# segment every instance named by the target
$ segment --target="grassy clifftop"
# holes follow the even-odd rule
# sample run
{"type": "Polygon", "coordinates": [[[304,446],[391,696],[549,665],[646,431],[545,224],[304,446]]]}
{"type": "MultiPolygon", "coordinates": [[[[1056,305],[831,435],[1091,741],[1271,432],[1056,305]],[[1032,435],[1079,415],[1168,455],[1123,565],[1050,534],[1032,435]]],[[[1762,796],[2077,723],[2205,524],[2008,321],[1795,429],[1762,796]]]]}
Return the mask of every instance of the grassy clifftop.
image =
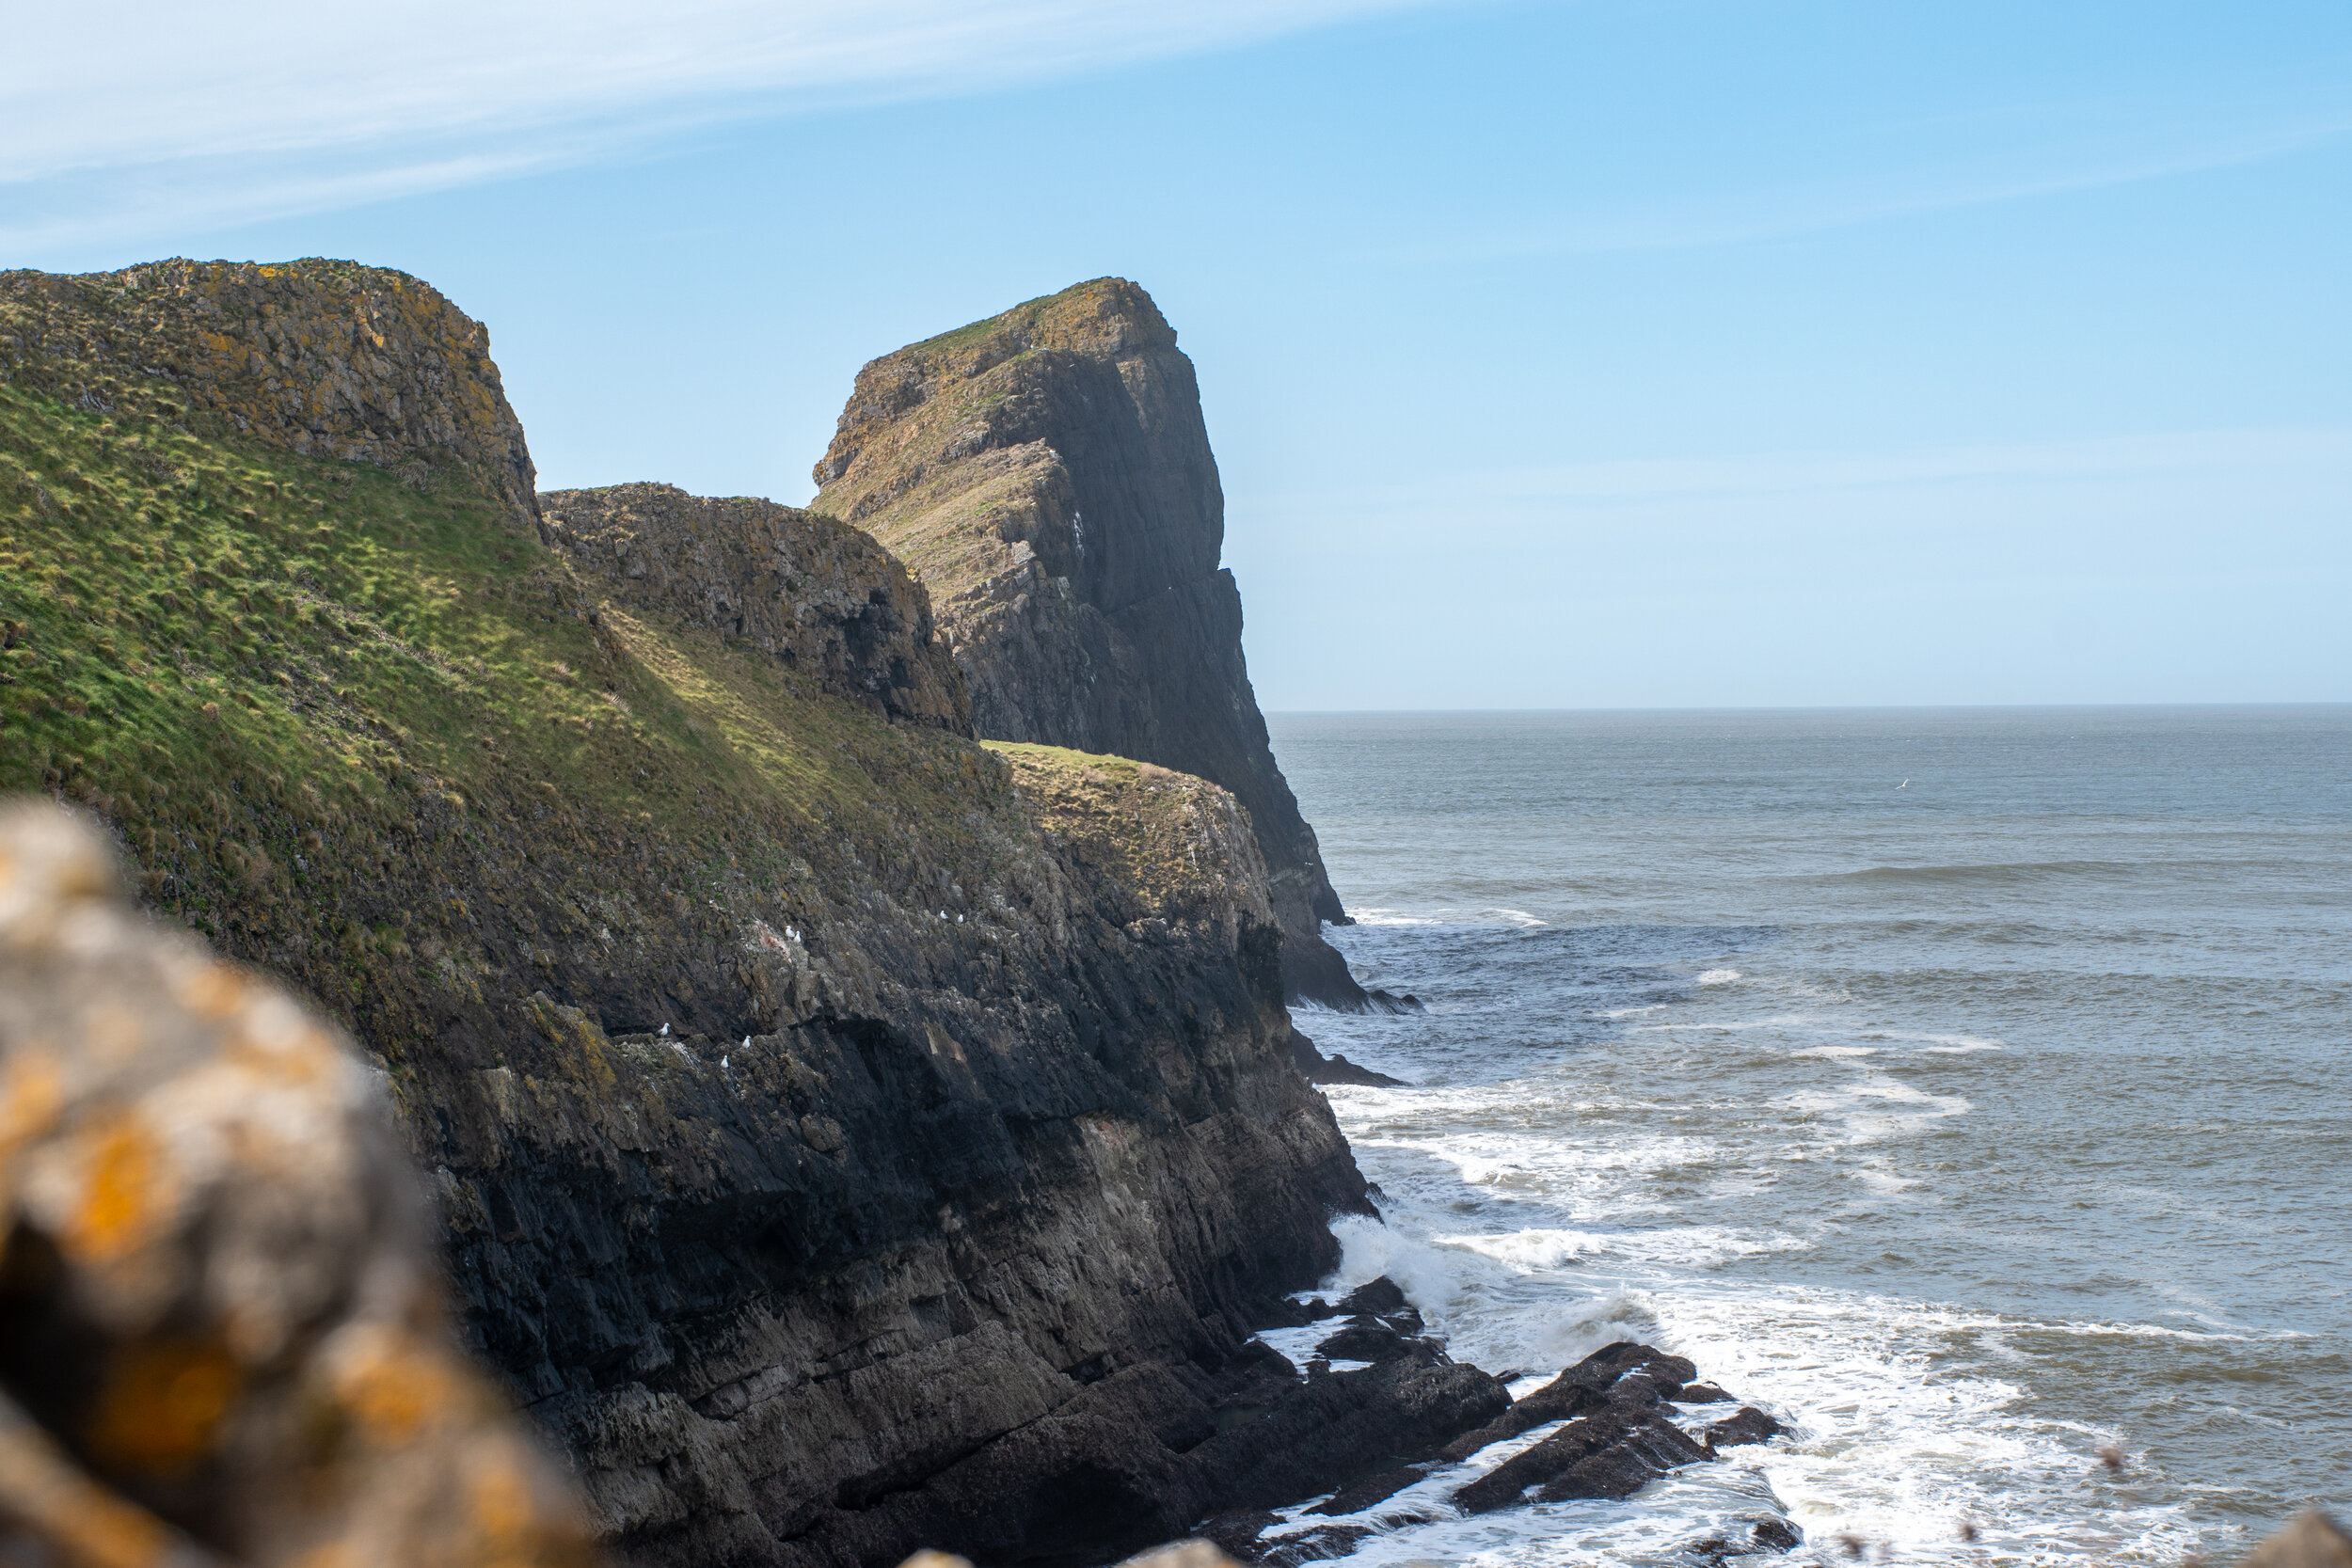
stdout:
{"type": "Polygon", "coordinates": [[[240,437],[299,453],[404,467],[419,476],[451,465],[467,468],[505,501],[518,522],[535,514],[534,475],[521,427],[505,398],[485,329],[428,285],[402,272],[318,258],[270,265],[172,260],[110,273],[70,276],[0,271],[0,379],[78,410],[165,419],[204,434],[240,437]]]}
{"type": "Polygon", "coordinates": [[[601,606],[556,555],[502,525],[501,499],[453,472],[421,489],[389,471],[190,434],[157,420],[77,411],[0,386],[0,790],[46,788],[78,799],[119,825],[137,857],[147,897],[243,954],[294,974],[347,1017],[372,1004],[380,1046],[430,1030],[403,966],[464,986],[549,938],[612,924],[598,906],[635,894],[657,924],[714,874],[761,882],[774,902],[823,905],[852,881],[932,880],[916,859],[961,861],[979,851],[972,815],[1016,832],[1006,770],[986,753],[936,731],[888,725],[754,653],[654,612],[601,606]],[[475,905],[505,907],[508,952],[486,951],[475,905]]]}
{"type": "Polygon", "coordinates": [[[1223,1362],[1257,1305],[1329,1267],[1328,1213],[1366,1202],[1328,1108],[1295,1071],[1265,879],[1240,807],[1213,784],[1115,758],[971,741],[963,686],[936,669],[926,598],[879,546],[832,519],[642,487],[517,503],[513,463],[464,445],[464,404],[495,386],[475,328],[453,310],[359,351],[347,309],[390,281],[337,275],[240,317],[237,269],[197,269],[151,317],[132,279],[0,277],[0,784],[80,800],[125,842],[146,900],[318,998],[384,1063],[412,1151],[432,1175],[467,1330],[571,1451],[603,1526],[634,1560],[654,1563],[896,1561],[926,1541],[1025,1560],[1133,1522],[1072,1520],[1068,1502],[1151,1449],[1166,1403],[1223,1362]],[[301,399],[348,368],[361,395],[314,410],[301,399]]]}
{"type": "MultiPolygon", "coordinates": [[[[938,927],[1033,894],[1066,841],[1127,894],[1126,922],[1185,892],[1262,906],[1261,871],[1230,798],[1184,775],[1042,748],[980,749],[931,720],[896,723],[814,658],[793,664],[695,611],[580,565],[565,531],[519,528],[498,465],[473,461],[349,461],[294,450],[298,432],[243,430],[222,409],[257,406],[194,371],[168,331],[144,346],[82,324],[20,275],[0,291],[0,313],[21,327],[34,295],[48,333],[36,372],[0,383],[0,791],[42,789],[85,803],[120,830],[149,902],[310,990],[392,1063],[434,1043],[488,1061],[515,998],[541,989],[622,1030],[667,1022],[722,1036],[774,1027],[818,1003],[803,961],[745,963],[745,931],[796,931],[827,974],[865,987],[954,939],[938,927]],[[181,380],[140,379],[121,370],[151,359],[181,364],[181,380]]],[[[796,514],[801,532],[762,546],[811,582],[873,566],[871,590],[908,594],[904,573],[856,530],[796,514]]],[[[476,336],[452,312],[452,343],[408,345],[410,362],[454,363],[476,336]]],[[[61,280],[116,311],[138,291],[116,278],[61,280]]],[[[839,597],[863,605],[870,591],[844,578],[839,597]]]]}

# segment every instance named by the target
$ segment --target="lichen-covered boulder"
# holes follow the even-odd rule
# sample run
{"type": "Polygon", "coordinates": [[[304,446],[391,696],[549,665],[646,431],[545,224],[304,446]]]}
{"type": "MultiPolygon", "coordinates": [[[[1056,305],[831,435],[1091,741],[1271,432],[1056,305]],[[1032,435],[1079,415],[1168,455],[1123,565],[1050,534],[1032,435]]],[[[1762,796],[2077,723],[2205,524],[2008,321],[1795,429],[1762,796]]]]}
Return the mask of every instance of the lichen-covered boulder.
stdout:
{"type": "Polygon", "coordinates": [[[98,832],[44,800],[0,810],[0,1558],[115,1568],[175,1562],[473,1568],[585,1564],[593,1556],[567,1486],[501,1396],[461,1355],[446,1324],[421,1197],[369,1072],[342,1036],[278,989],[138,914],[116,896],[112,857],[98,832]]]}

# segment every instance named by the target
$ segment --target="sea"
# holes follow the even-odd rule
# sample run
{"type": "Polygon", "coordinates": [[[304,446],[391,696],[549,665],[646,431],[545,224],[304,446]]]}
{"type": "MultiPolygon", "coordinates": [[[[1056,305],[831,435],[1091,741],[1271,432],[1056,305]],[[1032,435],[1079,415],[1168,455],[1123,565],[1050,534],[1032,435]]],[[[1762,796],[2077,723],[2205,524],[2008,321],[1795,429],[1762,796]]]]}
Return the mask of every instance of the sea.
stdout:
{"type": "Polygon", "coordinates": [[[1457,1359],[1517,1375],[1522,1392],[1605,1342],[1630,1338],[1688,1355],[1707,1377],[1788,1423],[1789,1435],[1658,1480],[1633,1497],[1459,1516],[1443,1498],[1508,1449],[1440,1472],[1351,1522],[1374,1527],[1351,1560],[1367,1563],[1687,1563],[1751,1544],[1750,1520],[1779,1513],[1804,1531],[1797,1562],[2225,1563],[2308,1503],[2352,1511],[2352,707],[2241,707],[1273,715],[1272,739],[1355,924],[1329,932],[1364,983],[1418,996],[1425,1011],[1384,1017],[1300,1009],[1307,1034],[1406,1086],[1327,1091],[1385,1218],[1342,1221],[1338,1290],[1383,1274],[1396,1279],[1457,1359]]]}

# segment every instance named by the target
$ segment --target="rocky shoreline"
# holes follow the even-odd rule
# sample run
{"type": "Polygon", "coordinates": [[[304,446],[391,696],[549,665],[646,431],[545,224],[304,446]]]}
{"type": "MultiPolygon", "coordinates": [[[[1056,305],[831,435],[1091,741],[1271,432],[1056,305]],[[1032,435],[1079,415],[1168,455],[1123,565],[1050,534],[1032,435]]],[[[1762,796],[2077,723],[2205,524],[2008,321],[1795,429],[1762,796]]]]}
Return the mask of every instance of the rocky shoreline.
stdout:
{"type": "MultiPolygon", "coordinates": [[[[1090,284],[869,366],[828,464],[845,508],[872,521],[934,482],[935,545],[983,523],[1043,559],[1066,528],[1073,638],[1101,632],[1214,680],[1134,687],[1137,759],[989,735],[974,692],[1041,691],[1042,668],[984,664],[957,609],[935,621],[940,559],[822,513],[640,485],[541,496],[483,329],[414,277],[335,261],[265,267],[178,261],[99,276],[0,275],[0,519],[19,572],[0,580],[0,790],[46,793],[104,825],[146,908],[290,987],[354,1036],[433,1199],[459,1335],[568,1457],[605,1548],[645,1566],[864,1568],[939,1546],[993,1563],[1094,1564],[1214,1522],[1229,1551],[1273,1562],[1333,1554],[1378,1510],[1509,1444],[1557,1419],[1514,1464],[1531,1485],[1617,1485],[1736,1436],[1676,1427],[1673,1357],[1577,1369],[1533,1402],[1446,1355],[1391,1286],[1323,1307],[1296,1299],[1339,1261],[1332,1216],[1371,1212],[1364,1181],[1315,1083],[1377,1081],[1294,1029],[1285,998],[1314,991],[1318,921],[1341,915],[1248,696],[1232,580],[1216,570],[1216,495],[1187,364],[1139,289],[1090,284]],[[970,481],[1009,462],[1038,483],[1020,515],[972,513],[970,481]],[[1269,1517],[1328,1494],[1308,1540],[1269,1517]],[[1224,608],[1189,621],[1135,608],[1163,600],[1224,608]],[[977,397],[982,430],[930,418],[977,397]],[[1313,1336],[1295,1361],[1259,1331],[1313,1336]]],[[[1418,1006],[1348,983],[1327,990],[1348,1006],[1418,1006]]],[[[166,1521],[205,1541],[201,1510],[166,1521]]]]}
{"type": "MultiPolygon", "coordinates": [[[[1301,1304],[1280,1338],[1309,1347],[1302,1367],[1268,1346],[1259,1357],[1254,1422],[1276,1440],[1295,1431],[1313,1449],[1294,1455],[1258,1491],[1200,1523],[1198,1533],[1240,1561],[1285,1567],[1346,1556],[1370,1535],[1418,1520],[1580,1498],[1622,1498],[1675,1468],[1715,1460],[1725,1447],[1767,1441],[1787,1429],[1763,1410],[1737,1403],[1721,1388],[1698,1382],[1692,1362],[1631,1341],[1610,1344],[1515,1400],[1505,1380],[1451,1361],[1396,1285],[1383,1275],[1328,1305],[1319,1297],[1301,1304]]],[[[1787,1550],[1801,1539],[1785,1515],[1763,1514],[1736,1552],[1787,1550]]]]}

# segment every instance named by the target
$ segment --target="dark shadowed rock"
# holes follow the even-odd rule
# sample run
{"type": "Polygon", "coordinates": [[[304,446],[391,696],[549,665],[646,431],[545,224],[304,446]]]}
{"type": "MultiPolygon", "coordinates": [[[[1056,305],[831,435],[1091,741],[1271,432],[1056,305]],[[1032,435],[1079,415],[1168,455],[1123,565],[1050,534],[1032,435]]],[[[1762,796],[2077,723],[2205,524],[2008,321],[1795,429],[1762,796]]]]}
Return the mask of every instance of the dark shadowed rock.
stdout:
{"type": "Polygon", "coordinates": [[[1270,1508],[1314,1497],[1423,1456],[1462,1430],[1491,1418],[1508,1403],[1507,1390],[1475,1368],[1454,1364],[1422,1340],[1407,1354],[1364,1370],[1310,1378],[1254,1420],[1213,1437],[1189,1456],[1206,1494],[1217,1497],[1223,1508],[1270,1508]]]}
{"type": "Polygon", "coordinates": [[[1655,1404],[1663,1385],[1678,1388],[1682,1379],[1695,1375],[1694,1366],[1686,1359],[1629,1341],[1619,1341],[1594,1353],[1549,1383],[1517,1401],[1492,1422],[1453,1440],[1442,1451],[1442,1458],[1462,1460],[1483,1448],[1555,1420],[1566,1419],[1603,1406],[1622,1378],[1640,1373],[1638,1388],[1627,1392],[1644,1408],[1655,1404]]]}
{"type": "Polygon", "coordinates": [[[1323,1356],[1333,1360],[1385,1361],[1409,1353],[1411,1343],[1394,1329],[1377,1323],[1350,1324],[1320,1341],[1316,1348],[1323,1356]]]}
{"type": "Polygon", "coordinates": [[[1320,934],[1320,922],[1345,920],[1313,836],[1274,759],[1243,660],[1241,599],[1232,574],[1220,567],[1224,506],[1191,364],[1151,298],[1133,282],[1105,277],[880,357],[862,370],[816,478],[822,488],[813,505],[874,532],[929,585],[941,626],[971,679],[975,721],[981,736],[1132,756],[1203,776],[1231,789],[1249,812],[1268,869],[1270,896],[1284,932],[1283,970],[1288,994],[1360,1009],[1366,997],[1320,934]]]}
{"type": "Polygon", "coordinates": [[[1408,1304],[1402,1288],[1385,1274],[1353,1290],[1337,1304],[1336,1311],[1344,1315],[1379,1317],[1407,1309],[1408,1304]]]}
{"type": "Polygon", "coordinates": [[[1455,1493],[1454,1501],[1470,1513],[1488,1512],[1520,1501],[1531,1488],[1540,1487],[1540,1500],[1625,1497],[1669,1469],[1709,1458],[1707,1451],[1660,1413],[1624,1402],[1612,1402],[1591,1414],[1577,1418],[1455,1493]]]}
{"type": "Polygon", "coordinates": [[[1343,1516],[1366,1510],[1423,1479],[1428,1472],[1425,1465],[1408,1465],[1390,1469],[1353,1482],[1308,1512],[1331,1516],[1343,1516]]]}
{"type": "Polygon", "coordinates": [[[1673,1397],[1674,1402],[1685,1404],[1707,1404],[1729,1402],[1734,1397],[1719,1386],[1710,1383],[1695,1383],[1687,1385],[1673,1397]]]}
{"type": "Polygon", "coordinates": [[[1318,1085],[1350,1085],[1361,1086],[1403,1086],[1403,1081],[1353,1063],[1342,1054],[1324,1056],[1307,1036],[1295,1030],[1293,1037],[1294,1054],[1299,1069],[1311,1083],[1318,1085]]]}
{"type": "MultiPolygon", "coordinates": [[[[1651,1480],[1681,1465],[1701,1462],[1712,1456],[1663,1416],[1654,1412],[1618,1427],[1614,1436],[1546,1481],[1537,1495],[1540,1501],[1628,1497],[1651,1480]]],[[[1571,1428],[1586,1422],[1604,1427],[1612,1418],[1605,1412],[1571,1423],[1571,1428]]]]}

